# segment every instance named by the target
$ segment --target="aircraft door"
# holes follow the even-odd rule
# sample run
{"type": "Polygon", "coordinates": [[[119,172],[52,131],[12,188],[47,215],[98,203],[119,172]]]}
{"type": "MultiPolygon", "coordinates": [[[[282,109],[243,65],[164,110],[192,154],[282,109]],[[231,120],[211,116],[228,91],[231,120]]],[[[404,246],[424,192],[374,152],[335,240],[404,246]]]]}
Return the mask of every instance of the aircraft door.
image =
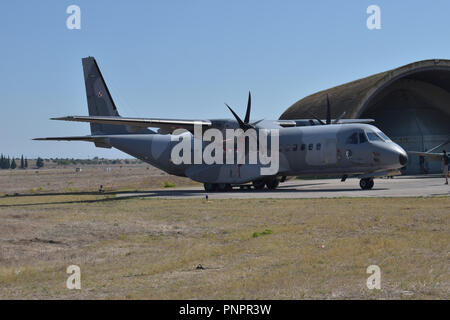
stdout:
{"type": "Polygon", "coordinates": [[[345,146],[344,153],[342,156],[346,163],[349,165],[363,166],[368,164],[369,159],[367,157],[367,150],[368,146],[367,139],[363,132],[356,131],[349,135],[345,142],[345,146]]]}
{"type": "Polygon", "coordinates": [[[326,139],[324,146],[323,154],[323,163],[327,165],[332,164],[336,164],[337,160],[337,139],[326,139]]]}

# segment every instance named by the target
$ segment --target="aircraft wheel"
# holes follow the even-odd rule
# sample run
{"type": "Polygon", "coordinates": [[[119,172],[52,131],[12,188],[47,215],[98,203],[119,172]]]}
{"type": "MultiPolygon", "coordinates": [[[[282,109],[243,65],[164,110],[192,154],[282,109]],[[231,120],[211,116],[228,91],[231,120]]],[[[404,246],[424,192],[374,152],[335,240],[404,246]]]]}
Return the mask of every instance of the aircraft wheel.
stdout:
{"type": "Polygon", "coordinates": [[[360,180],[360,185],[361,189],[365,190],[369,190],[373,188],[374,184],[374,183],[373,179],[367,178],[365,178],[360,180]]]}
{"type": "Polygon", "coordinates": [[[232,189],[230,184],[220,183],[218,185],[217,183],[217,188],[219,192],[224,192],[231,191],[231,189],[232,189]]]}
{"type": "Polygon", "coordinates": [[[217,187],[217,185],[212,183],[204,183],[204,187],[205,191],[209,192],[213,192],[216,191],[217,187]]]}
{"type": "Polygon", "coordinates": [[[271,190],[273,190],[277,188],[279,184],[279,181],[276,179],[272,180],[271,180],[266,183],[267,188],[271,190]]]}
{"type": "Polygon", "coordinates": [[[263,190],[265,186],[265,182],[261,180],[256,180],[258,181],[253,181],[252,183],[253,187],[257,190],[263,190]]]}

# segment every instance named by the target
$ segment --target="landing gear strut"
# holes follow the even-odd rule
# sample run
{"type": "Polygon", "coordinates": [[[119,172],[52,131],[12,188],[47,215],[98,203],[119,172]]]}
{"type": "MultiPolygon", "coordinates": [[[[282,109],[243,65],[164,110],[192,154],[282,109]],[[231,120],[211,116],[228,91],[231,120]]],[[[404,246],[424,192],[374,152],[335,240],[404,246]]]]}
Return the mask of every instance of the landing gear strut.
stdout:
{"type": "Polygon", "coordinates": [[[365,190],[369,190],[373,188],[374,184],[374,182],[372,178],[365,178],[360,180],[360,185],[361,189],[365,190]]]}

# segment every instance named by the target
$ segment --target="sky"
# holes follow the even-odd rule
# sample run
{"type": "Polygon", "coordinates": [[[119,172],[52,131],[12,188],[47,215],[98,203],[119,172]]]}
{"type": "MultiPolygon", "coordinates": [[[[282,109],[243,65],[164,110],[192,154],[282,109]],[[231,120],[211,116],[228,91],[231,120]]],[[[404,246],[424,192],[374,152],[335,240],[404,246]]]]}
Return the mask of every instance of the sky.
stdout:
{"type": "Polygon", "coordinates": [[[23,154],[30,159],[39,156],[46,158],[90,158],[95,157],[122,158],[130,157],[118,150],[97,148],[92,143],[31,141],[35,137],[84,135],[90,134],[88,123],[51,121],[50,117],[88,114],[81,61],[82,57],[95,56],[121,116],[141,117],[205,119],[232,117],[223,102],[230,104],[240,114],[245,114],[248,91],[252,91],[252,119],[276,119],[294,102],[318,91],[420,60],[450,57],[450,18],[450,1],[378,0],[315,1],[285,0],[197,0],[159,1],[61,0],[27,1],[2,1],[0,6],[0,153],[17,157],[23,154]],[[366,22],[370,15],[366,11],[369,5],[378,5],[381,13],[381,29],[368,30],[366,22]],[[71,5],[78,5],[81,11],[81,29],[67,29],[66,22],[70,15],[65,10],[71,5]]]}

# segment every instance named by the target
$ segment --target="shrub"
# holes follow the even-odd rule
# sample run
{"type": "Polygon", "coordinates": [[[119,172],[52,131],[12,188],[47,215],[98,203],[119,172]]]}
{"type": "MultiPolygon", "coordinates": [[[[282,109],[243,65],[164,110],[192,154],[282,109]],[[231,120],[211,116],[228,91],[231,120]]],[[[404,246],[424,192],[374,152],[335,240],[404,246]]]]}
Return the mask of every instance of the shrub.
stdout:
{"type": "Polygon", "coordinates": [[[176,184],[174,183],[170,183],[172,182],[165,181],[163,185],[164,188],[169,188],[176,187],[176,184]]]}

